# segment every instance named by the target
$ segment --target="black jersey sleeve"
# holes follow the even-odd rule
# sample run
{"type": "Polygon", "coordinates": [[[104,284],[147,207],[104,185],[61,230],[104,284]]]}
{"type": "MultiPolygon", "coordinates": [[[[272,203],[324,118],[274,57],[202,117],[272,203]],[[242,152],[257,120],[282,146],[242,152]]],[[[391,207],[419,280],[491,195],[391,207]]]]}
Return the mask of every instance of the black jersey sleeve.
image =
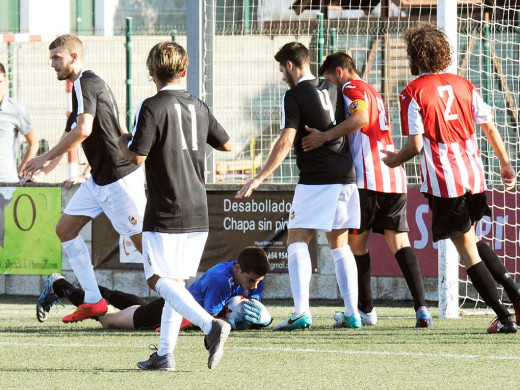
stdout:
{"type": "Polygon", "coordinates": [[[224,129],[218,122],[209,109],[208,108],[209,122],[209,126],[207,139],[207,143],[214,148],[217,148],[223,145],[229,141],[230,137],[224,129]]]}
{"type": "Polygon", "coordinates": [[[289,90],[285,94],[282,100],[282,116],[281,129],[287,128],[291,128],[298,129],[300,121],[300,105],[296,96],[293,91],[289,90]]]}
{"type": "Polygon", "coordinates": [[[153,114],[149,108],[143,103],[136,119],[135,130],[129,149],[130,150],[142,156],[148,156],[150,150],[155,142],[156,136],[157,136],[156,132],[157,126],[153,114]]]}

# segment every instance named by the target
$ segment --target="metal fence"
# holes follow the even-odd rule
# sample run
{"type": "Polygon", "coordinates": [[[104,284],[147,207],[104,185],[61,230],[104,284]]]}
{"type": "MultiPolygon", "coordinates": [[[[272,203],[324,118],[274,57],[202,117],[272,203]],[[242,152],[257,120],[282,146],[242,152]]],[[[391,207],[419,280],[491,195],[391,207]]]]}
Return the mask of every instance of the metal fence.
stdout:
{"type": "MultiPolygon", "coordinates": [[[[400,132],[398,97],[400,91],[411,79],[401,36],[406,28],[421,21],[436,22],[436,6],[393,8],[377,12],[377,1],[371,2],[366,9],[323,7],[326,2],[313,1],[314,6],[299,13],[292,9],[293,0],[283,0],[279,2],[255,1],[205,0],[204,7],[212,11],[206,14],[204,42],[212,42],[204,52],[204,82],[206,87],[203,98],[211,102],[213,113],[231,135],[235,145],[235,151],[230,154],[217,152],[211,154],[214,170],[210,176],[213,182],[238,183],[250,177],[260,169],[279,133],[281,98],[287,89],[272,55],[286,42],[297,40],[307,45],[313,56],[312,67],[315,73],[322,56],[337,50],[346,51],[352,55],[363,77],[381,92],[385,101],[396,144],[399,149],[403,141],[400,132]],[[325,18],[317,16],[325,9],[325,18]]],[[[483,93],[486,99],[495,109],[497,123],[516,165],[518,154],[517,120],[518,94],[520,90],[519,48],[520,34],[517,24],[492,16],[491,23],[485,23],[483,17],[485,9],[482,5],[466,5],[458,8],[459,40],[459,72],[472,81],[483,93]]],[[[131,102],[127,103],[125,34],[109,37],[80,35],[85,45],[86,65],[106,80],[115,93],[123,124],[126,111],[133,113],[139,101],[155,93],[154,85],[147,76],[145,60],[150,48],[159,41],[172,39],[172,28],[176,30],[174,37],[183,47],[187,44],[185,14],[169,14],[175,10],[171,7],[162,15],[158,15],[149,35],[142,35],[144,23],[135,21],[136,33],[132,38],[131,85],[131,102]]],[[[29,109],[36,130],[49,146],[55,145],[65,126],[66,99],[65,84],[57,81],[48,61],[48,42],[0,43],[0,63],[9,64],[12,96],[29,109]]],[[[298,173],[292,152],[270,180],[276,183],[294,183],[297,179],[298,173]]],[[[480,139],[491,184],[500,182],[497,162],[491,155],[485,139],[480,139]]],[[[420,176],[416,159],[406,164],[409,185],[419,184],[420,176]]],[[[47,178],[52,182],[59,182],[68,177],[67,162],[63,160],[58,169],[47,178]]],[[[136,8],[132,16],[143,18],[146,13],[136,8]]],[[[121,8],[121,16],[130,14],[121,8]]],[[[84,157],[80,157],[80,163],[86,163],[84,157]]]]}

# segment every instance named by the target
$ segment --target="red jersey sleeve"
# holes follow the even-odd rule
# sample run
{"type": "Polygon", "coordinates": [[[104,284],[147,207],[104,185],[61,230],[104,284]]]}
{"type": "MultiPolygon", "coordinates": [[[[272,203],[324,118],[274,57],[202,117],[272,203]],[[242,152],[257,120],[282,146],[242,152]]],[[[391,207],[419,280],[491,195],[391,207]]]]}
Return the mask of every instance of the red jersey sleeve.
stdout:
{"type": "Polygon", "coordinates": [[[412,99],[410,93],[409,88],[405,88],[399,96],[400,113],[401,121],[401,131],[402,135],[408,136],[409,134],[408,111],[410,103],[412,99]]]}
{"type": "Polygon", "coordinates": [[[342,91],[346,101],[348,105],[347,109],[352,113],[352,111],[358,108],[366,109],[368,105],[365,92],[363,88],[355,83],[355,81],[353,81],[345,84],[342,91]]]}

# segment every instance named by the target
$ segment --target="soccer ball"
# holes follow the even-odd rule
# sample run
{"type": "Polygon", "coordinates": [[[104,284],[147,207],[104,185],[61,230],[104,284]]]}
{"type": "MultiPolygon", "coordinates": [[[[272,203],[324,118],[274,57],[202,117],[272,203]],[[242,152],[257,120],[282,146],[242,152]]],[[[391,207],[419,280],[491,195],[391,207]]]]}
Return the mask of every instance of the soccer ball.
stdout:
{"type": "Polygon", "coordinates": [[[250,299],[246,298],[248,297],[242,296],[237,295],[230,298],[226,303],[224,309],[225,316],[228,320],[233,319],[241,319],[244,315],[243,308],[242,304],[250,299]]]}
{"type": "Polygon", "coordinates": [[[256,323],[249,326],[252,328],[257,329],[268,326],[272,322],[272,318],[269,312],[261,302],[255,299],[244,297],[246,296],[237,296],[239,295],[231,297],[227,302],[223,310],[225,317],[230,323],[234,329],[237,329],[235,321],[243,319],[245,315],[243,308],[243,304],[248,301],[251,301],[261,308],[260,315],[256,323]]]}

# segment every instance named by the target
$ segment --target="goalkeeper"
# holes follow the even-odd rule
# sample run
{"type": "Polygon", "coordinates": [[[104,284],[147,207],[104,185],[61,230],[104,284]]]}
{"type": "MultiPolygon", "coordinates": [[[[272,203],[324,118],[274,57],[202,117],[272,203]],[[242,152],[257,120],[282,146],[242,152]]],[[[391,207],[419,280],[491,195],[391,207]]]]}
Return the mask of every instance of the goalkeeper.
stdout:
{"type": "MultiPolygon", "coordinates": [[[[265,251],[260,248],[251,246],[244,249],[240,252],[236,261],[218,263],[194,281],[188,289],[198,303],[210,314],[216,317],[225,317],[225,304],[232,296],[241,295],[261,301],[264,282],[263,280],[269,269],[270,265],[265,251]]],[[[106,329],[155,329],[160,325],[164,299],[160,298],[147,304],[142,298],[124,292],[99,286],[102,296],[119,311],[110,311],[99,319],[100,324],[106,329]]],[[[73,304],[77,306],[83,303],[84,291],[74,286],[60,274],[54,273],[48,277],[44,290],[38,300],[36,307],[38,321],[43,322],[48,318],[50,308],[57,303],[61,303],[60,298],[67,298],[73,304]]],[[[263,308],[251,301],[246,301],[244,305],[244,318],[230,320],[233,329],[238,330],[268,326],[272,320],[271,315],[263,308]]],[[[181,328],[186,328],[192,324],[184,318],[181,328]]]]}

